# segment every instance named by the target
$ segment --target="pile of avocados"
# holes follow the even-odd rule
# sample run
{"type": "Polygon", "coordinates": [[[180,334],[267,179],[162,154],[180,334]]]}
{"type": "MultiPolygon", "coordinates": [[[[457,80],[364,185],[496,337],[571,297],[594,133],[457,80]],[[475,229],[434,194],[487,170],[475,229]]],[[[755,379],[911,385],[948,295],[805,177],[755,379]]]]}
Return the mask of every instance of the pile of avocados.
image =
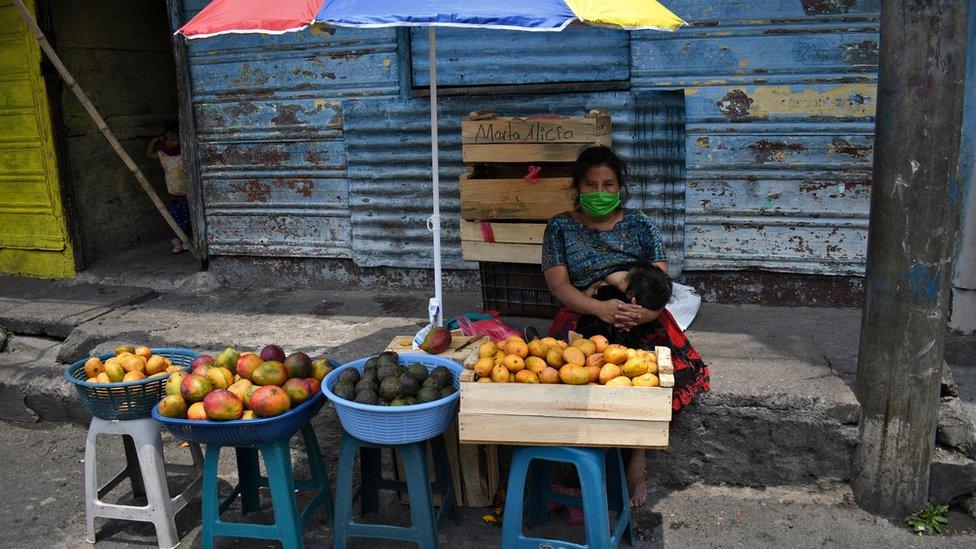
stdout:
{"type": "Polygon", "coordinates": [[[341,398],[363,404],[390,406],[406,406],[430,402],[446,397],[457,391],[453,383],[453,376],[450,370],[442,365],[429,371],[425,365],[419,363],[400,365],[398,354],[392,351],[386,351],[367,360],[361,374],[356,368],[348,368],[340,372],[337,382],[332,386],[332,392],[341,398]]]}

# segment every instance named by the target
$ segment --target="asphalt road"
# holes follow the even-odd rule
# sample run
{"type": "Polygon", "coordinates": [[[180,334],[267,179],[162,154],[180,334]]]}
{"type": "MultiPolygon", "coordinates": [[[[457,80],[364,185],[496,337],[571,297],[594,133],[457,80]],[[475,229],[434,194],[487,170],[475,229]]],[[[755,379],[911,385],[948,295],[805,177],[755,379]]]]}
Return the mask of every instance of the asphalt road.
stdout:
{"type": "MultiPolygon", "coordinates": [[[[923,538],[910,534],[905,526],[877,518],[857,509],[846,486],[819,491],[782,488],[754,489],[695,485],[678,491],[653,490],[651,506],[635,515],[639,547],[788,547],[793,548],[816,547],[976,547],[976,530],[971,520],[960,514],[952,514],[953,536],[923,538]]],[[[35,424],[0,423],[0,492],[4,495],[0,512],[0,547],[21,548],[84,547],[84,504],[83,485],[85,429],[74,425],[48,422],[35,424]]],[[[480,518],[484,510],[462,509],[462,521],[449,524],[441,530],[442,547],[483,548],[499,546],[501,528],[485,525],[480,518]]],[[[98,548],[156,546],[152,526],[142,523],[98,520],[98,548]]],[[[177,516],[183,547],[198,547],[200,507],[197,500],[177,516]]],[[[100,443],[99,465],[106,476],[121,466],[121,443],[116,439],[104,436],[100,443]]],[[[323,512],[319,512],[306,532],[306,545],[313,547],[331,546],[331,528],[323,512]]],[[[556,514],[542,533],[582,541],[579,527],[567,527],[565,514],[556,514]]],[[[386,499],[381,519],[404,523],[410,520],[407,508],[386,499]]],[[[245,540],[220,539],[217,547],[272,547],[276,544],[245,540]]],[[[223,462],[221,492],[228,493],[234,474],[229,457],[223,462]]],[[[180,461],[188,461],[188,453],[172,440],[167,443],[167,455],[180,461]]],[[[410,545],[360,540],[353,547],[402,547],[410,545]]],[[[264,512],[258,518],[269,522],[272,513],[264,512]]],[[[125,483],[112,493],[128,492],[125,483]]],[[[234,516],[233,507],[224,518],[234,516]]]]}

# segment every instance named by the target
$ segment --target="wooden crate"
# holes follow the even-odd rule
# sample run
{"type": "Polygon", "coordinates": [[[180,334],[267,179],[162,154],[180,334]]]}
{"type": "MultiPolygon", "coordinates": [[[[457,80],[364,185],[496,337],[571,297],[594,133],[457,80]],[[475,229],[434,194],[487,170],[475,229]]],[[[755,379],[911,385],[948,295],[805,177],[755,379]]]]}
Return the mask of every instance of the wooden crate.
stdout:
{"type": "Polygon", "coordinates": [[[461,443],[485,443],[527,445],[580,446],[612,446],[657,449],[667,448],[672,410],[673,371],[668,347],[655,348],[662,387],[646,388],[591,385],[476,383],[472,371],[466,371],[462,381],[459,421],[459,435],[461,443]]]}
{"type": "Polygon", "coordinates": [[[529,117],[500,117],[490,113],[472,113],[462,121],[462,158],[465,163],[515,163],[530,162],[534,163],[573,162],[584,147],[596,144],[611,145],[611,123],[609,114],[602,111],[592,111],[585,117],[564,117],[545,115],[529,117]]]}

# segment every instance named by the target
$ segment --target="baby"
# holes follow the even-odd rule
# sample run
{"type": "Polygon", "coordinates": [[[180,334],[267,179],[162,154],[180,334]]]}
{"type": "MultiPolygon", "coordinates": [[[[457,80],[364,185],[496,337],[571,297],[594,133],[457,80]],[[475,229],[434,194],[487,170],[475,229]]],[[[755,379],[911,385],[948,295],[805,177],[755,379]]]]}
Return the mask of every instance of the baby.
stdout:
{"type": "Polygon", "coordinates": [[[602,279],[595,282],[586,289],[584,293],[599,300],[618,299],[629,303],[632,299],[636,300],[637,304],[649,310],[658,311],[664,308],[671,296],[672,288],[670,279],[664,271],[654,265],[643,265],[637,264],[624,271],[613,272],[602,279]]]}

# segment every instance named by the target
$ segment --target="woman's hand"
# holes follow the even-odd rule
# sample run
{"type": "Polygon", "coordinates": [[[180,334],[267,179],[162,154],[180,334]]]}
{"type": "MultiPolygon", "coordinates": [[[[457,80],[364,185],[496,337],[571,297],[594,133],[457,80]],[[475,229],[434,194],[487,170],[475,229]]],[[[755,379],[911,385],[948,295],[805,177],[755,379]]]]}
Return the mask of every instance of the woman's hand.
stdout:
{"type": "Polygon", "coordinates": [[[651,310],[643,307],[636,304],[636,300],[632,300],[630,307],[632,307],[631,311],[636,311],[636,315],[630,314],[621,317],[615,325],[618,329],[629,330],[637,326],[656,320],[662,310],[651,310]]]}
{"type": "Polygon", "coordinates": [[[602,321],[621,329],[628,330],[638,324],[641,318],[641,313],[642,307],[635,304],[629,304],[620,300],[614,299],[605,301],[596,301],[594,308],[595,315],[602,321]]]}

